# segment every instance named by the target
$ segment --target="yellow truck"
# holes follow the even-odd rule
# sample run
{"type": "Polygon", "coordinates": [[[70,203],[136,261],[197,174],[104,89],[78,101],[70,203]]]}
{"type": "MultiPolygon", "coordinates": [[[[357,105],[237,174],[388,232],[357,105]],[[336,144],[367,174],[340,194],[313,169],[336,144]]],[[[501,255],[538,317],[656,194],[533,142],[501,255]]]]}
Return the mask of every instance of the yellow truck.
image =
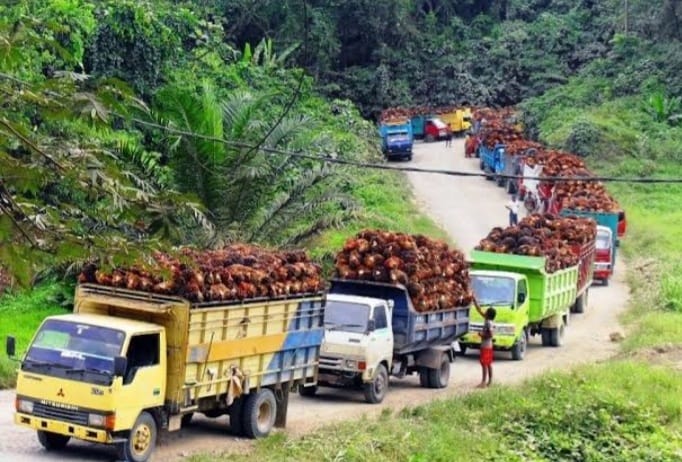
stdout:
{"type": "MultiPolygon", "coordinates": [[[[183,298],[88,284],[77,286],[73,313],[46,318],[38,330],[21,362],[17,378],[15,423],[36,430],[41,444],[48,450],[62,449],[71,438],[115,445],[121,459],[138,462],[147,461],[154,449],[159,431],[180,429],[197,411],[213,418],[228,414],[233,433],[253,438],[267,435],[274,426],[285,426],[289,392],[302,384],[312,385],[317,381],[320,349],[324,333],[324,294],[276,299],[265,299],[233,303],[217,302],[194,304],[183,298]]],[[[7,354],[15,356],[15,341],[11,336],[7,340],[7,354]]]]}
{"type": "Polygon", "coordinates": [[[453,111],[438,114],[438,117],[444,122],[449,125],[453,134],[457,136],[464,136],[465,133],[471,129],[471,121],[472,115],[469,108],[465,108],[463,109],[457,109],[453,111]]]}

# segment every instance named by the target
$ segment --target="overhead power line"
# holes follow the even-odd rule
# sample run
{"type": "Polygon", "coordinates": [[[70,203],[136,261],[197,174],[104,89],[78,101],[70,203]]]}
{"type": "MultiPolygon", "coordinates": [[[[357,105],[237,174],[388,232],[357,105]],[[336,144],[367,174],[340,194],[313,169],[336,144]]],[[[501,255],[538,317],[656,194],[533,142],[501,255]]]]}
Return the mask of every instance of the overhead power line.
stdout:
{"type": "MultiPolygon", "coordinates": [[[[338,164],[371,169],[447,175],[458,177],[485,177],[490,175],[484,173],[425,168],[406,166],[394,166],[386,164],[363,162],[305,153],[305,151],[292,151],[275,148],[260,146],[258,150],[269,153],[289,156],[326,163],[338,164]]],[[[594,182],[610,182],[656,184],[682,184],[682,178],[648,178],[601,176],[585,176],[569,177],[557,176],[545,177],[499,174],[500,178],[511,179],[540,180],[550,182],[569,182],[573,181],[594,182]]],[[[241,148],[252,149],[254,145],[246,142],[234,141],[170,127],[136,118],[128,118],[132,122],[152,128],[160,129],[173,134],[222,143],[226,145],[241,148]]],[[[116,116],[126,118],[126,116],[111,112],[116,116]]]]}

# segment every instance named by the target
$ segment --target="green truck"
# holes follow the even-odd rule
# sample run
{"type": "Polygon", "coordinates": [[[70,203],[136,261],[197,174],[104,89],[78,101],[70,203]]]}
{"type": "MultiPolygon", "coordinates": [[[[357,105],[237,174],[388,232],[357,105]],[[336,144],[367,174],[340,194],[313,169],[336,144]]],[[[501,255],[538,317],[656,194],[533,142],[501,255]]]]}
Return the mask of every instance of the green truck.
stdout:
{"type": "MultiPolygon", "coordinates": [[[[591,279],[585,280],[580,275],[580,268],[589,262],[585,259],[594,258],[594,243],[591,243],[592,253],[585,252],[579,264],[551,273],[545,272],[545,257],[534,257],[472,250],[470,275],[473,290],[483,310],[492,305],[497,311],[495,322],[494,350],[511,351],[512,360],[520,360],[524,358],[528,341],[530,335],[541,335],[543,346],[560,346],[563,340],[564,328],[568,324],[570,313],[576,305],[584,301],[591,279]]],[[[469,331],[459,342],[462,354],[468,348],[478,348],[480,344],[479,333],[483,326],[483,320],[476,310],[471,310],[471,319],[469,331]]]]}

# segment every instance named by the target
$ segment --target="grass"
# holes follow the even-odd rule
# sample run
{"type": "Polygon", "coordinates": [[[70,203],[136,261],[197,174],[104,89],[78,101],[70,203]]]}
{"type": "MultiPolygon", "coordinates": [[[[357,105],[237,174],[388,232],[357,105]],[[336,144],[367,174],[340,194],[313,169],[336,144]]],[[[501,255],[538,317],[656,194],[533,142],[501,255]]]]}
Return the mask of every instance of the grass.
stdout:
{"type": "Polygon", "coordinates": [[[4,340],[9,334],[16,337],[16,349],[18,355],[22,354],[26,349],[36,329],[46,316],[63,313],[65,308],[61,304],[68,299],[68,288],[56,283],[48,283],[37,287],[32,290],[14,295],[6,295],[0,299],[0,337],[3,343],[3,350],[0,356],[0,389],[12,387],[15,385],[17,363],[7,358],[4,351],[4,340]]]}
{"type": "Polygon", "coordinates": [[[267,461],[396,461],[413,462],[463,460],[522,461],[532,460],[543,461],[561,460],[566,461],[673,461],[682,457],[682,435],[679,430],[682,419],[682,381],[679,374],[663,368],[629,361],[619,361],[606,364],[581,367],[569,373],[552,373],[513,387],[494,387],[488,391],[405,409],[394,415],[387,411],[378,418],[332,425],[308,436],[291,440],[281,433],[257,442],[253,451],[247,455],[196,456],[189,459],[194,462],[213,462],[225,460],[236,462],[251,460],[267,461]]]}

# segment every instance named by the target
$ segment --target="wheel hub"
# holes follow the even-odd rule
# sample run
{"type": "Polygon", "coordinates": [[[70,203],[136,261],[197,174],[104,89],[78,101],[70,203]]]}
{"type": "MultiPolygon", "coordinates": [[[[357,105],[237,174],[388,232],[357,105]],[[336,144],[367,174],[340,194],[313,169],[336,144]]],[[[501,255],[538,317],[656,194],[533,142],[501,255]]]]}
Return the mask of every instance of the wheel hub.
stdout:
{"type": "Polygon", "coordinates": [[[133,445],[132,450],[137,454],[141,454],[145,452],[149,447],[151,438],[151,429],[146,425],[140,425],[135,431],[132,440],[133,445]]]}

